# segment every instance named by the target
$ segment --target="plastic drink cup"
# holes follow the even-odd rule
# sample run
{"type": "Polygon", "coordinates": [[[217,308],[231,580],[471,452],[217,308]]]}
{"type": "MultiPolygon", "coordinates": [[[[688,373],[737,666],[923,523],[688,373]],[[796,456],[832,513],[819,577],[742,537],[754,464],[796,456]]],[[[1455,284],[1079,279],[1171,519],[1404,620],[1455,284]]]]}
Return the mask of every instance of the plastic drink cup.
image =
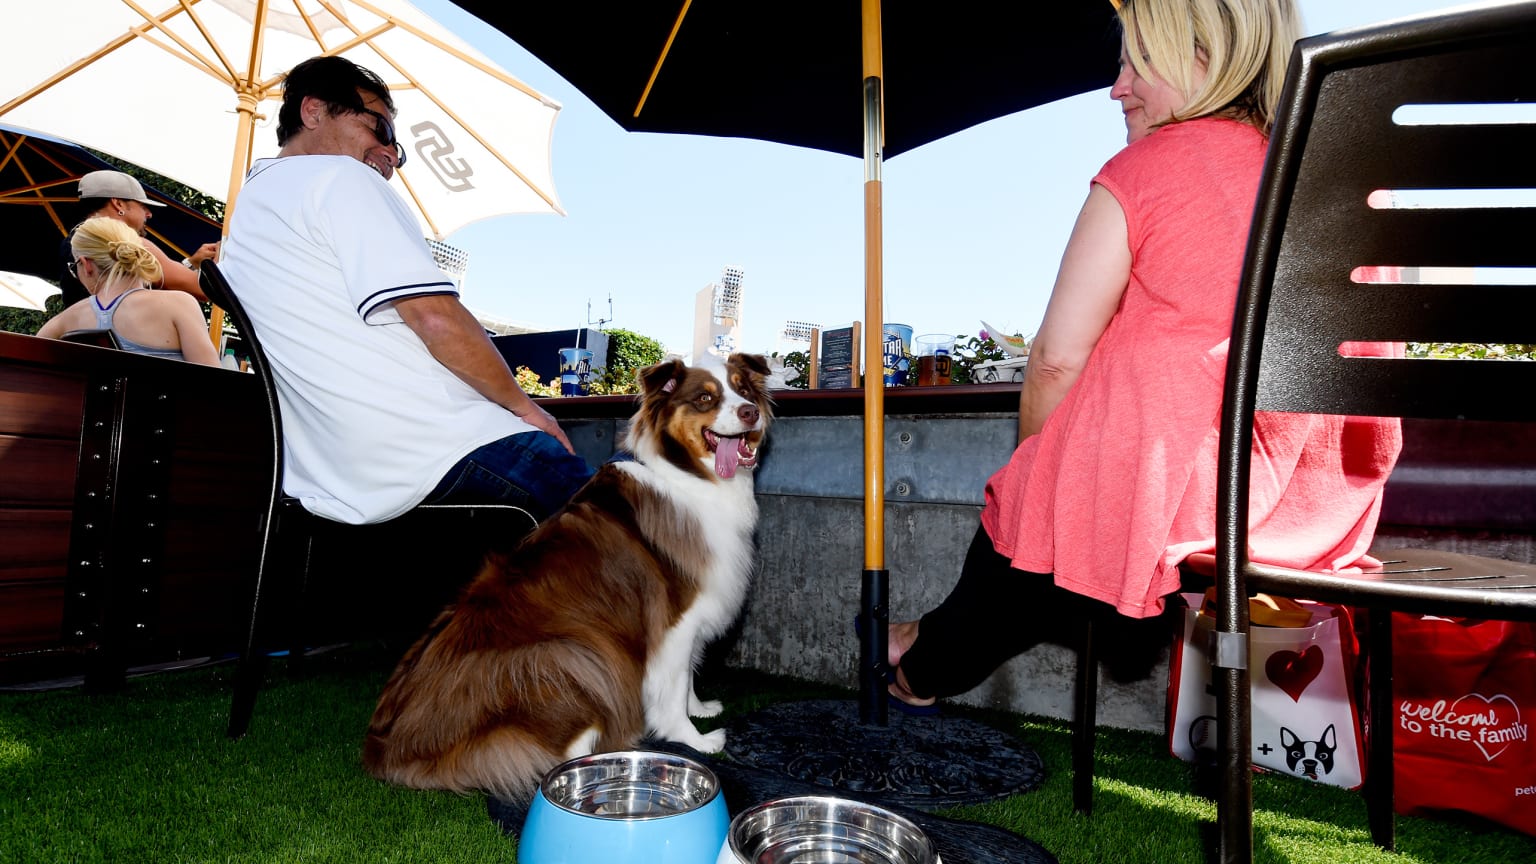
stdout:
{"type": "Polygon", "coordinates": [[[588,394],[590,385],[591,363],[593,352],[587,349],[577,348],[563,348],[558,350],[560,362],[560,395],[565,396],[583,396],[588,394]]]}
{"type": "Polygon", "coordinates": [[[918,372],[916,383],[920,386],[946,385],[951,383],[952,357],[955,337],[944,334],[928,334],[917,338],[916,347],[918,372]]]}
{"type": "Polygon", "coordinates": [[[908,383],[913,328],[907,325],[895,323],[885,323],[883,327],[882,349],[884,382],[886,386],[902,386],[908,383]]]}

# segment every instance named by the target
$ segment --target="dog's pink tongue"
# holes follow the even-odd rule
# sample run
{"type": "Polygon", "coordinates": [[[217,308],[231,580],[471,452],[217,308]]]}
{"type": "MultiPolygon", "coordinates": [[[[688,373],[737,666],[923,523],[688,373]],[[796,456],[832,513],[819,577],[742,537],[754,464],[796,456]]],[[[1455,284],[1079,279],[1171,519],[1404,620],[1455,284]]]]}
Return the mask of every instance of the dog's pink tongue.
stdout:
{"type": "Polygon", "coordinates": [[[731,479],[736,472],[740,461],[739,444],[739,438],[718,438],[715,454],[715,470],[718,476],[724,479],[731,479]]]}

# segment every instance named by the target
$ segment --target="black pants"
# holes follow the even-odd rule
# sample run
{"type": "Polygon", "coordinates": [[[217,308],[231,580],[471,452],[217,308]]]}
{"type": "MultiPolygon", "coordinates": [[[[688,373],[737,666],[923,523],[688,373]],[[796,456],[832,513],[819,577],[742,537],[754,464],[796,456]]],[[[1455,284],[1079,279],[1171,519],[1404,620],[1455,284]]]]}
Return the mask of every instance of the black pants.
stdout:
{"type": "Polygon", "coordinates": [[[922,698],[958,695],[977,686],[1004,662],[1042,641],[1064,641],[1073,623],[1081,621],[1085,615],[1113,613],[1109,605],[1057,587],[1051,575],[1015,570],[1007,558],[996,551],[984,528],[978,527],[964,563],[958,583],[941,605],[921,618],[918,639],[902,658],[900,666],[912,693],[922,698]]]}

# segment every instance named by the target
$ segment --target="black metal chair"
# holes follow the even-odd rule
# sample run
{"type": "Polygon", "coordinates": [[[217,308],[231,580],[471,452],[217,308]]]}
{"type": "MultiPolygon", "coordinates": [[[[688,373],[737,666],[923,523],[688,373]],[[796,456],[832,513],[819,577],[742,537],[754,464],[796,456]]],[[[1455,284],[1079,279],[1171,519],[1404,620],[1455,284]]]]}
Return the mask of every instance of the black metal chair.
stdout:
{"type": "Polygon", "coordinates": [[[91,328],[66,331],[60,338],[65,341],[105,348],[121,350],[121,343],[115,331],[108,328],[104,329],[91,328]]]}
{"type": "Polygon", "coordinates": [[[503,547],[537,527],[537,520],[525,509],[510,505],[421,505],[381,526],[346,526],[309,514],[297,500],[282,493],[283,458],[281,413],[275,378],[261,343],[242,305],[215,263],[206,261],[201,269],[201,285],[207,297],[226,312],[246,342],[252,371],[259,377],[269,407],[272,447],[271,499],[261,525],[262,543],[256,570],[249,621],[236,672],[228,735],[239,738],[248,730],[257,695],[265,674],[269,649],[288,649],[295,660],[301,656],[309,630],[303,621],[311,589],[309,574],[316,533],[345,537],[367,531],[388,533],[422,523],[435,530],[450,522],[466,536],[485,539],[488,547],[503,547]]]}
{"type": "Polygon", "coordinates": [[[1464,284],[1473,267],[1530,267],[1536,263],[1536,207],[1488,205],[1488,189],[1536,190],[1536,123],[1501,119],[1480,125],[1468,116],[1536,98],[1529,58],[1536,47],[1536,3],[1526,2],[1422,18],[1306,39],[1296,46],[1257,201],[1231,339],[1222,413],[1217,556],[1218,613],[1212,677],[1218,692],[1221,784],[1218,808],[1221,861],[1250,861],[1252,849],[1251,733],[1247,657],[1248,601],[1250,590],[1362,606],[1369,611],[1368,661],[1371,690],[1366,798],[1373,840],[1389,850],[1393,844],[1392,701],[1390,610],[1491,619],[1536,620],[1536,568],[1526,564],[1426,550],[1394,550],[1381,570],[1354,575],[1299,571],[1248,560],[1248,487],[1255,410],[1364,416],[1536,421],[1536,363],[1344,357],[1339,347],[1346,342],[1536,343],[1536,282],[1526,270],[1522,285],[1464,284]],[[1361,267],[1392,267],[1398,278],[1370,278],[1361,267]]]}

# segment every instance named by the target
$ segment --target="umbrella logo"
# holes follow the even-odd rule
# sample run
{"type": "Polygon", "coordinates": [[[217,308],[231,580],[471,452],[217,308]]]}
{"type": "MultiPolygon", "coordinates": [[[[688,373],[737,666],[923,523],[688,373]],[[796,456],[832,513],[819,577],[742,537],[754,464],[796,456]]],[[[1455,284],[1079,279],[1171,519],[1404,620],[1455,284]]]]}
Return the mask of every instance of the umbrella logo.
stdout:
{"type": "Polygon", "coordinates": [[[417,138],[414,148],[423,163],[429,167],[442,185],[450,191],[457,192],[467,191],[475,187],[469,181],[475,172],[466,160],[452,156],[456,149],[441,128],[435,122],[423,121],[412,126],[410,131],[417,138]]]}

